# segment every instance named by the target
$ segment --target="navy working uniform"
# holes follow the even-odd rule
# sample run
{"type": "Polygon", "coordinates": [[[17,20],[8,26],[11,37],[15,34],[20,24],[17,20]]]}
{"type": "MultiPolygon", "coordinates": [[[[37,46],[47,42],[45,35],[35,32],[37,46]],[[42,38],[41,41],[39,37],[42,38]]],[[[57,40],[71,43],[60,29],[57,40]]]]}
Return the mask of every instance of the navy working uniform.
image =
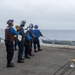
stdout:
{"type": "MultiPolygon", "coordinates": [[[[16,35],[14,35],[14,39],[15,43],[14,46],[15,50],[17,50],[16,45],[17,47],[18,41],[18,36],[16,35]]],[[[19,28],[18,24],[17,26],[16,24],[15,29],[18,33],[19,28]]]]}
{"type": "Polygon", "coordinates": [[[33,32],[33,25],[32,22],[29,26],[29,28],[28,32],[31,38],[30,41],[30,46],[31,48],[29,54],[30,56],[34,56],[32,53],[32,49],[33,37],[34,37],[33,32]]]}
{"type": "Polygon", "coordinates": [[[41,51],[40,46],[39,37],[42,36],[43,36],[39,29],[38,30],[38,25],[35,25],[35,29],[33,30],[33,34],[36,36],[33,38],[34,48],[34,52],[37,52],[36,47],[36,45],[37,43],[38,51],[41,51]]]}
{"type": "Polygon", "coordinates": [[[18,51],[18,58],[17,62],[20,63],[24,63],[23,59],[24,60],[22,57],[24,48],[25,36],[23,27],[25,26],[26,21],[24,20],[25,21],[21,21],[19,33],[18,39],[19,38],[18,43],[19,50],[18,51]],[[19,36],[20,36],[21,37],[19,37],[19,36]],[[21,40],[20,41],[20,39],[21,39],[21,40]]]}
{"type": "Polygon", "coordinates": [[[8,20],[7,23],[8,25],[5,30],[5,42],[7,54],[7,67],[12,67],[16,66],[12,63],[11,62],[13,58],[14,52],[14,44],[13,46],[14,38],[14,34],[17,35],[18,35],[18,31],[17,33],[12,26],[13,26],[13,20],[8,20]]]}
{"type": "Polygon", "coordinates": [[[30,57],[29,58],[31,50],[31,45],[30,40],[31,42],[31,38],[28,31],[25,33],[25,44],[24,42],[25,48],[25,56],[23,56],[27,59],[31,58],[30,57]]]}

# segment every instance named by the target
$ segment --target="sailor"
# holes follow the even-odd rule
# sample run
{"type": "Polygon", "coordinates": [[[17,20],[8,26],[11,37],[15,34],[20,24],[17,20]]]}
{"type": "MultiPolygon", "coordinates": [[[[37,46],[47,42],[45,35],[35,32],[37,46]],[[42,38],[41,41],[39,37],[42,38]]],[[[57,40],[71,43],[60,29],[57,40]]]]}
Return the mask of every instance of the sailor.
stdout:
{"type": "Polygon", "coordinates": [[[14,52],[14,44],[13,46],[14,38],[14,34],[17,35],[18,35],[18,31],[17,33],[12,26],[15,24],[13,22],[15,21],[11,19],[7,21],[8,26],[6,27],[5,32],[5,42],[7,55],[7,67],[14,67],[15,65],[11,62],[13,58],[14,52]]]}
{"type": "MultiPolygon", "coordinates": [[[[15,35],[14,36],[15,44],[14,42],[15,45],[14,46],[16,51],[18,49],[16,47],[18,43],[18,37],[19,36],[15,35]]],[[[18,24],[17,26],[16,24],[15,29],[18,33],[19,28],[18,24]]]]}
{"type": "Polygon", "coordinates": [[[25,44],[24,42],[25,50],[25,51],[24,55],[25,53],[24,57],[27,59],[30,59],[31,45],[31,39],[30,35],[28,31],[26,31],[25,36],[25,44]]]}
{"type": "Polygon", "coordinates": [[[34,56],[32,53],[32,47],[33,37],[35,37],[33,33],[33,27],[34,27],[32,23],[31,22],[28,28],[28,32],[31,38],[30,43],[30,48],[31,46],[30,50],[31,49],[29,53],[30,56],[34,56]]]}
{"type": "Polygon", "coordinates": [[[37,52],[36,47],[36,45],[37,43],[38,51],[40,51],[43,49],[40,49],[40,45],[39,38],[40,36],[44,37],[43,36],[39,29],[38,30],[38,25],[36,25],[34,26],[35,30],[34,28],[33,33],[35,36],[33,39],[34,47],[34,52],[37,52]]]}
{"type": "Polygon", "coordinates": [[[26,22],[24,19],[22,22],[21,20],[20,26],[18,38],[19,42],[18,40],[18,48],[19,46],[18,54],[18,58],[17,63],[24,63],[24,58],[22,58],[24,48],[25,36],[24,30],[23,27],[25,26],[26,22]]]}

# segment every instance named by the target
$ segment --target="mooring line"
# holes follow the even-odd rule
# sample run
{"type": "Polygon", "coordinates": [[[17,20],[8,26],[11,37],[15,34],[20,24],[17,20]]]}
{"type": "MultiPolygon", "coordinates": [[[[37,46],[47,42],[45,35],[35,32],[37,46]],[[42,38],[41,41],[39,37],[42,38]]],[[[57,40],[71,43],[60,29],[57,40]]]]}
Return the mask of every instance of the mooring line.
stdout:
{"type": "Polygon", "coordinates": [[[75,69],[74,67],[74,69],[67,75],[71,75],[71,74],[75,69]]]}
{"type": "Polygon", "coordinates": [[[59,75],[64,75],[67,71],[71,69],[71,67],[69,66],[59,75]]]}
{"type": "Polygon", "coordinates": [[[67,65],[71,62],[69,60],[67,63],[57,70],[54,74],[55,75],[67,65]]]}

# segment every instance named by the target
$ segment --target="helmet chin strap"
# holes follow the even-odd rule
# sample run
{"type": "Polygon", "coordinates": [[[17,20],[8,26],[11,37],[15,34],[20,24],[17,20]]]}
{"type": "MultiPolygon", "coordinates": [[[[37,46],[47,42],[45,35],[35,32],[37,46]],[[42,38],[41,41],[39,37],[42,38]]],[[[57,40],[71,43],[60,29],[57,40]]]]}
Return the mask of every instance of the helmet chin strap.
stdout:
{"type": "Polygon", "coordinates": [[[7,25],[9,26],[13,26],[13,24],[11,23],[9,24],[7,25]]]}

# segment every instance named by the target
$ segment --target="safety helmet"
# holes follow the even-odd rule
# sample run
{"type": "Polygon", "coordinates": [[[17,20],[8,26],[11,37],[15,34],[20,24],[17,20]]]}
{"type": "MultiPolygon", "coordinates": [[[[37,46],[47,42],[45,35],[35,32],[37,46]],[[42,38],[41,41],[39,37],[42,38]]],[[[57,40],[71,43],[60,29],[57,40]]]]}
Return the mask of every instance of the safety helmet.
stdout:
{"type": "Polygon", "coordinates": [[[29,28],[33,28],[33,24],[31,23],[30,22],[29,28]]]}
{"type": "Polygon", "coordinates": [[[22,22],[21,20],[20,26],[25,26],[26,22],[24,19],[22,22]]]}
{"type": "Polygon", "coordinates": [[[38,25],[36,25],[33,27],[37,29],[38,27],[38,25]]]}
{"type": "Polygon", "coordinates": [[[19,27],[17,26],[19,25],[15,25],[15,28],[19,27]]]}
{"type": "Polygon", "coordinates": [[[14,22],[14,21],[15,20],[11,19],[7,21],[7,24],[10,24],[14,22]]]}

